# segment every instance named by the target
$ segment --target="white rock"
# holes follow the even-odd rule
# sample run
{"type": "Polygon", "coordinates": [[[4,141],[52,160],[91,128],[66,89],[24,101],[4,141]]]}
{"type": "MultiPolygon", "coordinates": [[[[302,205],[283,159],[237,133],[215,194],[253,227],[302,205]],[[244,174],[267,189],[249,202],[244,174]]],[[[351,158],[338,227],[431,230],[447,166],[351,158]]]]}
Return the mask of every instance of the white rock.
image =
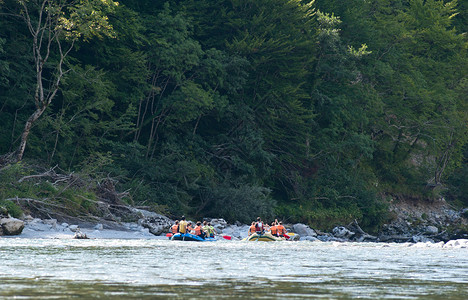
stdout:
{"type": "Polygon", "coordinates": [[[77,225],[71,225],[68,227],[72,232],[76,232],[79,231],[79,226],[77,225]]]}
{"type": "Polygon", "coordinates": [[[307,236],[316,237],[317,235],[317,233],[312,229],[308,226],[304,224],[298,223],[299,224],[294,224],[292,227],[293,231],[303,237],[307,236]]]}
{"type": "Polygon", "coordinates": [[[439,231],[437,227],[433,226],[427,226],[425,229],[426,233],[429,234],[437,234],[439,231]]]}
{"type": "Polygon", "coordinates": [[[418,235],[412,237],[412,241],[416,243],[425,243],[429,242],[431,243],[435,242],[433,240],[428,238],[424,236],[418,235]]]}
{"type": "Polygon", "coordinates": [[[98,225],[94,226],[94,229],[99,230],[103,230],[103,225],[101,224],[96,224],[98,225]]]}
{"type": "Polygon", "coordinates": [[[340,226],[341,227],[337,227],[333,228],[332,232],[335,237],[342,238],[349,238],[356,234],[355,233],[351,231],[344,227],[340,226]]]}
{"type": "Polygon", "coordinates": [[[211,219],[210,223],[211,223],[212,226],[216,228],[223,229],[227,227],[227,223],[224,219],[220,218],[221,219],[211,219]]]}
{"type": "Polygon", "coordinates": [[[57,220],[55,219],[46,219],[42,221],[44,222],[43,223],[47,225],[52,229],[56,229],[57,225],[57,220]]]}
{"type": "Polygon", "coordinates": [[[21,234],[21,233],[24,228],[24,222],[18,219],[14,218],[3,218],[1,219],[0,220],[0,229],[2,229],[3,234],[6,235],[17,235],[21,234]]]}

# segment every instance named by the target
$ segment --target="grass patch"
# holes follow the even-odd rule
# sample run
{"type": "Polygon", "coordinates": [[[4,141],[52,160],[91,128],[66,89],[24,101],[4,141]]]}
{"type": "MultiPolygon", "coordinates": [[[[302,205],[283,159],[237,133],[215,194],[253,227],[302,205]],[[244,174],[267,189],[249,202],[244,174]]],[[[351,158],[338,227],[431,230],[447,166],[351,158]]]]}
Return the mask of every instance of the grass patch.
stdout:
{"type": "Polygon", "coordinates": [[[96,202],[97,197],[94,191],[87,187],[93,185],[85,185],[77,182],[62,182],[54,184],[49,176],[36,177],[32,177],[25,180],[21,179],[32,174],[39,174],[42,172],[26,166],[21,163],[16,163],[0,169],[0,206],[4,207],[12,217],[20,217],[24,211],[31,211],[38,210],[38,206],[44,212],[50,210],[52,215],[55,212],[71,216],[79,216],[94,215],[99,213],[96,202]],[[21,199],[17,201],[7,199],[21,199]]]}

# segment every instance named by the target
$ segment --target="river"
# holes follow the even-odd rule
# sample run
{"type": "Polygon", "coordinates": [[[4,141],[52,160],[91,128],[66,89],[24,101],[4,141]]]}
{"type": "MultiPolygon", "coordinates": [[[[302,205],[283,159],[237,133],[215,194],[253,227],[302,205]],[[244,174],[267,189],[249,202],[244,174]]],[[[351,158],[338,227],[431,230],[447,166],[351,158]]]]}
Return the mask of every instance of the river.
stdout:
{"type": "Polygon", "coordinates": [[[441,244],[398,244],[315,242],[254,242],[224,241],[199,243],[141,239],[137,240],[111,239],[80,240],[66,239],[28,239],[0,238],[0,299],[10,299],[14,297],[25,299],[101,298],[126,299],[165,299],[169,298],[200,299],[305,299],[309,298],[338,299],[468,299],[468,248],[443,248],[441,244]]]}

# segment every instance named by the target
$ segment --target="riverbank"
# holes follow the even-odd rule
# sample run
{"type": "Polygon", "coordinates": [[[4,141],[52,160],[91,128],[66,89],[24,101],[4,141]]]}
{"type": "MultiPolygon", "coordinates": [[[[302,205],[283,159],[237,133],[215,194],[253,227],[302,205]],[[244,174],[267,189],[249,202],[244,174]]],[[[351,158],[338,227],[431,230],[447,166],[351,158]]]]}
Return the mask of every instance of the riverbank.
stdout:
{"type": "MultiPolygon", "coordinates": [[[[467,209],[458,210],[452,207],[443,199],[431,202],[393,200],[390,204],[390,213],[394,216],[378,233],[370,234],[364,231],[356,220],[348,224],[338,225],[328,232],[321,231],[320,229],[312,228],[305,224],[284,224],[287,230],[296,234],[294,240],[332,242],[381,242],[414,243],[427,242],[434,243],[468,239],[468,213],[467,209]]],[[[28,215],[23,215],[14,221],[16,229],[20,228],[17,233],[10,234],[22,238],[73,238],[118,239],[165,239],[170,227],[175,221],[165,216],[147,210],[126,205],[100,202],[99,206],[104,207],[108,213],[106,217],[89,216],[85,219],[68,216],[60,212],[49,209],[46,218],[36,204],[36,212],[28,215]]],[[[240,240],[246,237],[249,229],[249,225],[239,223],[229,224],[223,219],[207,219],[211,222],[218,234],[229,235],[235,240],[240,240]]],[[[0,216],[0,235],[8,235],[10,230],[6,230],[5,220],[11,219],[5,211],[0,216]]]]}
{"type": "MultiPolygon", "coordinates": [[[[13,236],[3,236],[0,238],[43,239],[76,239],[77,235],[89,239],[114,239],[125,240],[129,239],[160,240],[167,240],[166,234],[168,230],[163,225],[158,235],[151,232],[157,230],[154,226],[150,230],[148,218],[166,218],[151,212],[144,212],[148,216],[141,219],[137,222],[122,223],[114,222],[98,223],[84,222],[71,224],[63,222],[61,223],[54,219],[43,219],[28,217],[24,218],[24,228],[21,234],[13,236]]],[[[385,236],[374,236],[353,232],[349,229],[353,226],[344,226],[336,227],[331,233],[327,233],[316,231],[304,224],[287,224],[288,232],[295,232],[294,241],[325,242],[345,243],[368,242],[378,242],[385,244],[396,242],[407,244],[408,246],[427,247],[468,248],[468,239],[464,238],[457,238],[444,241],[435,241],[424,235],[418,235],[411,237],[406,237],[407,240],[402,242],[401,237],[395,241],[384,240],[385,236]]],[[[249,226],[244,224],[228,224],[224,219],[212,219],[211,221],[219,235],[230,236],[233,241],[238,241],[247,236],[249,226]]],[[[351,225],[358,226],[357,224],[351,225]]]]}

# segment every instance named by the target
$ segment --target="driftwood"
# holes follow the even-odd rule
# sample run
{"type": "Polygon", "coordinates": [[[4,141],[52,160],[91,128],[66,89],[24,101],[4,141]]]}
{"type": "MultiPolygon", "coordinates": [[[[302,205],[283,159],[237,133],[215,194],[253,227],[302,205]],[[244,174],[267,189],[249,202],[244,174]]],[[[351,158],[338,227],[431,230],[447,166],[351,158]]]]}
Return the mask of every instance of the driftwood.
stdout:
{"type": "Polygon", "coordinates": [[[55,170],[58,166],[57,165],[52,168],[40,174],[27,175],[19,179],[18,182],[21,183],[26,180],[48,177],[52,180],[52,185],[54,186],[60,183],[68,182],[69,186],[78,182],[79,181],[79,177],[75,176],[73,171],[69,174],[64,174],[56,173],[55,170]]]}
{"type": "Polygon", "coordinates": [[[377,237],[369,234],[363,231],[359,225],[356,219],[354,221],[347,226],[347,228],[355,233],[354,239],[359,242],[366,241],[364,240],[376,241],[377,239],[377,237]]]}

